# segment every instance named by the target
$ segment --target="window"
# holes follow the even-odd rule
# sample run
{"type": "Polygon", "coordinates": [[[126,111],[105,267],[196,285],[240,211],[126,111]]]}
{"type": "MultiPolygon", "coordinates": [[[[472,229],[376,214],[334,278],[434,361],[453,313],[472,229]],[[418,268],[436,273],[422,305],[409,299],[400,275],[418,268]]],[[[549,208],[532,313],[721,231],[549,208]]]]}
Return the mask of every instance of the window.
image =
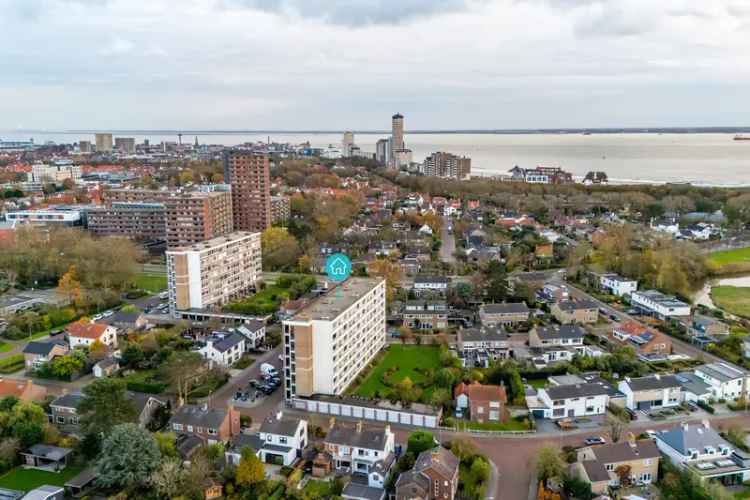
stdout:
{"type": "Polygon", "coordinates": [[[188,425],[187,427],[187,431],[189,432],[193,432],[193,427],[192,425],[188,425]]]}
{"type": "Polygon", "coordinates": [[[65,422],[65,417],[63,416],[57,416],[56,419],[57,423],[62,424],[66,423],[65,422]]]}
{"type": "Polygon", "coordinates": [[[613,471],[614,469],[614,464],[606,464],[605,467],[606,470],[609,471],[613,471]]]}
{"type": "Polygon", "coordinates": [[[217,434],[217,430],[214,428],[209,428],[208,430],[208,434],[211,435],[215,435],[217,434]]]}
{"type": "Polygon", "coordinates": [[[182,424],[174,423],[173,425],[173,429],[177,431],[181,431],[183,430],[183,426],[182,424]]]}
{"type": "Polygon", "coordinates": [[[651,465],[651,459],[644,459],[644,465],[647,466],[651,465]]]}
{"type": "Polygon", "coordinates": [[[283,436],[282,436],[280,437],[279,438],[279,443],[282,444],[287,444],[287,438],[283,436]]]}
{"type": "Polygon", "coordinates": [[[640,477],[641,482],[651,482],[652,478],[650,473],[642,473],[640,477]]]}

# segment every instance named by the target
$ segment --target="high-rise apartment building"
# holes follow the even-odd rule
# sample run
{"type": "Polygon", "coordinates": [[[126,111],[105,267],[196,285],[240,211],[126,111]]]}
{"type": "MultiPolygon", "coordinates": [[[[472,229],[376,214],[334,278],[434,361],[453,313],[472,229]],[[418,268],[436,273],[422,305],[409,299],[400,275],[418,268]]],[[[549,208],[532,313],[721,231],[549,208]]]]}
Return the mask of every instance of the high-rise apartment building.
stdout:
{"type": "Polygon", "coordinates": [[[65,180],[69,179],[76,183],[81,182],[81,169],[79,165],[69,164],[33,164],[31,172],[28,176],[30,182],[45,184],[62,184],[65,180]]]}
{"type": "Polygon", "coordinates": [[[379,139],[376,144],[376,161],[384,165],[388,164],[390,160],[391,154],[390,139],[379,139]]]}
{"type": "Polygon", "coordinates": [[[289,399],[299,396],[306,397],[314,394],[341,395],[358,375],[386,344],[386,316],[385,281],[381,279],[363,278],[350,278],[316,299],[290,319],[283,321],[285,398],[289,399]]]}
{"type": "Polygon", "coordinates": [[[169,191],[138,189],[118,189],[105,191],[104,198],[106,204],[112,204],[116,202],[162,202],[165,207],[164,215],[165,219],[165,235],[167,246],[171,248],[189,245],[227,234],[233,231],[232,203],[231,192],[226,190],[200,191],[169,191]]]}
{"type": "Polygon", "coordinates": [[[135,142],[135,138],[123,138],[119,137],[115,139],[115,149],[122,153],[130,154],[134,154],[136,150],[135,142]]]}
{"type": "Polygon", "coordinates": [[[113,148],[113,135],[110,133],[95,133],[95,140],[96,148],[97,152],[111,152],[113,148]]]}
{"type": "Polygon", "coordinates": [[[138,202],[115,202],[107,206],[98,207],[87,211],[87,228],[94,234],[101,236],[123,236],[137,241],[160,240],[166,240],[166,208],[164,202],[152,202],[140,201],[138,202]]]}
{"type": "Polygon", "coordinates": [[[350,131],[346,131],[343,135],[342,142],[342,153],[344,157],[352,157],[352,149],[355,145],[354,140],[354,133],[350,131]]]}
{"type": "Polygon", "coordinates": [[[400,150],[401,149],[405,149],[404,136],[403,137],[404,125],[404,117],[399,113],[392,116],[392,126],[391,145],[392,151],[400,150]]]}
{"type": "Polygon", "coordinates": [[[269,166],[269,157],[265,154],[240,150],[225,151],[224,160],[224,180],[231,185],[234,226],[235,230],[248,231],[262,231],[271,225],[271,205],[269,166]]]}
{"type": "Polygon", "coordinates": [[[423,172],[425,176],[431,176],[464,180],[470,178],[471,166],[471,159],[467,157],[460,157],[451,153],[439,152],[435,152],[425,159],[423,165],[423,172]]]}
{"type": "Polygon", "coordinates": [[[79,141],[79,145],[78,143],[80,153],[91,153],[92,151],[92,145],[90,141],[79,141]]]}
{"type": "Polygon", "coordinates": [[[290,217],[290,199],[286,196],[271,196],[271,202],[272,224],[283,223],[287,222],[290,217]]]}
{"type": "Polygon", "coordinates": [[[230,301],[248,294],[256,285],[262,271],[261,240],[260,233],[236,232],[184,247],[171,249],[166,252],[169,302],[171,314],[176,316],[176,311],[184,311],[192,309],[204,309],[225,304],[230,301]]]}

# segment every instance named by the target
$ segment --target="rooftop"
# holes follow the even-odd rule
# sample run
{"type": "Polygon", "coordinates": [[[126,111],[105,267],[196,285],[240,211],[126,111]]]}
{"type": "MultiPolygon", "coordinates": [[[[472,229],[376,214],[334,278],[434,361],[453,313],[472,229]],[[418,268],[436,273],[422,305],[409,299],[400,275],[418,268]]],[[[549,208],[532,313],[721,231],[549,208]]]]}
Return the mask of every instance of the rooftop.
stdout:
{"type": "Polygon", "coordinates": [[[486,304],[481,306],[481,311],[487,314],[500,314],[523,313],[528,313],[529,309],[525,302],[521,302],[517,303],[486,304]]]}
{"type": "Polygon", "coordinates": [[[260,432],[286,436],[294,436],[296,433],[302,419],[289,416],[285,416],[280,412],[277,414],[271,415],[263,421],[260,428],[260,432]]]}
{"type": "Polygon", "coordinates": [[[181,253],[186,252],[201,252],[213,249],[248,238],[259,233],[248,232],[244,231],[236,231],[231,233],[196,243],[192,245],[175,248],[167,251],[167,254],[181,253]]]}
{"type": "Polygon", "coordinates": [[[659,432],[656,438],[677,451],[683,455],[688,455],[688,450],[695,450],[701,453],[707,447],[712,447],[717,450],[721,447],[732,449],[733,447],[727,442],[713,429],[707,423],[701,424],[681,424],[677,425],[671,429],[659,432]]]}
{"type": "Polygon", "coordinates": [[[662,389],[680,387],[679,380],[673,375],[654,375],[639,378],[625,379],[632,391],[641,391],[662,389]]]}
{"type": "Polygon", "coordinates": [[[383,279],[363,278],[348,278],[348,279],[332,288],[328,292],[309,303],[306,307],[293,316],[290,321],[300,321],[304,322],[318,320],[332,320],[342,313],[384,281],[383,279]]]}
{"type": "Polygon", "coordinates": [[[537,328],[537,334],[541,340],[560,339],[581,339],[585,337],[585,331],[580,326],[573,324],[567,324],[556,327],[541,327],[537,328]]]}
{"type": "Polygon", "coordinates": [[[609,388],[597,383],[587,383],[583,384],[577,384],[554,386],[548,387],[542,390],[546,391],[551,400],[567,399],[581,397],[590,397],[602,395],[607,395],[611,392],[609,388]]]}
{"type": "Polygon", "coordinates": [[[707,364],[696,367],[696,372],[699,371],[707,375],[712,378],[725,382],[737,379],[742,377],[746,374],[738,369],[733,367],[726,363],[718,362],[707,364]]]}

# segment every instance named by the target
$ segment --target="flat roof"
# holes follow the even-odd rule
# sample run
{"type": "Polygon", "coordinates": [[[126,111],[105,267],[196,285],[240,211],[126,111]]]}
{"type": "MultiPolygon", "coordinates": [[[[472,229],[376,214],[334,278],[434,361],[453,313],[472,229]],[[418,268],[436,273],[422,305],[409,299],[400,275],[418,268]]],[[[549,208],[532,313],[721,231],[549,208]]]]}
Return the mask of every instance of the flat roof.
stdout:
{"type": "Polygon", "coordinates": [[[177,247],[171,250],[167,251],[167,253],[178,253],[196,251],[203,251],[210,250],[219,246],[238,241],[256,234],[260,234],[260,233],[237,231],[187,246],[177,247]]]}
{"type": "Polygon", "coordinates": [[[327,292],[314,300],[292,317],[290,321],[332,320],[343,312],[385,280],[372,278],[358,278],[350,278],[332,288],[327,292]]]}

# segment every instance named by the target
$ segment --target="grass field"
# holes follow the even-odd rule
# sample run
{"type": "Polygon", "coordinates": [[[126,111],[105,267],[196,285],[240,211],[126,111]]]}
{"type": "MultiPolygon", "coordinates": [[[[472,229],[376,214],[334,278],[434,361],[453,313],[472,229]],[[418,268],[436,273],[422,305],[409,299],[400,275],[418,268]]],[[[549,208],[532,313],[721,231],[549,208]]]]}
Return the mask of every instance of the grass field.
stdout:
{"type": "Polygon", "coordinates": [[[6,358],[0,359],[0,373],[4,374],[13,373],[20,370],[24,368],[25,364],[24,355],[20,353],[6,357],[6,358]]]}
{"type": "Polygon", "coordinates": [[[12,344],[5,342],[0,342],[0,353],[3,353],[8,352],[12,350],[14,346],[12,344]]]}
{"type": "Polygon", "coordinates": [[[716,286],[711,289],[711,298],[716,306],[732,314],[750,318],[750,287],[716,286]]]}
{"type": "Polygon", "coordinates": [[[506,423],[492,422],[484,422],[486,423],[460,421],[458,424],[459,430],[467,429],[493,431],[522,431],[529,430],[528,420],[523,417],[515,417],[517,418],[509,419],[506,423]]]}
{"type": "Polygon", "coordinates": [[[385,355],[369,374],[363,382],[354,392],[358,396],[373,397],[377,391],[387,388],[381,383],[381,377],[389,368],[394,366],[399,368],[392,376],[392,380],[397,381],[402,380],[408,376],[417,385],[424,379],[423,375],[416,370],[417,368],[434,370],[440,368],[440,356],[438,347],[393,344],[385,351],[385,355]]]}
{"type": "Polygon", "coordinates": [[[70,466],[58,473],[50,472],[33,469],[24,469],[19,467],[12,470],[0,477],[0,488],[5,488],[27,492],[33,489],[46,484],[57,486],[62,486],[68,481],[80,473],[83,468],[70,466]]]}
{"type": "Polygon", "coordinates": [[[318,499],[329,498],[331,495],[331,481],[313,480],[309,480],[305,485],[303,489],[306,497],[318,499]]]}
{"type": "Polygon", "coordinates": [[[548,383],[547,379],[530,379],[526,381],[529,385],[536,389],[540,389],[546,387],[548,383]]]}
{"type": "Polygon", "coordinates": [[[750,247],[713,252],[708,255],[708,264],[715,273],[720,274],[732,274],[750,271],[750,247]]]}
{"type": "Polygon", "coordinates": [[[137,275],[133,282],[134,286],[139,289],[142,289],[151,293],[156,293],[167,289],[167,279],[166,275],[146,274],[142,273],[137,275]]]}

